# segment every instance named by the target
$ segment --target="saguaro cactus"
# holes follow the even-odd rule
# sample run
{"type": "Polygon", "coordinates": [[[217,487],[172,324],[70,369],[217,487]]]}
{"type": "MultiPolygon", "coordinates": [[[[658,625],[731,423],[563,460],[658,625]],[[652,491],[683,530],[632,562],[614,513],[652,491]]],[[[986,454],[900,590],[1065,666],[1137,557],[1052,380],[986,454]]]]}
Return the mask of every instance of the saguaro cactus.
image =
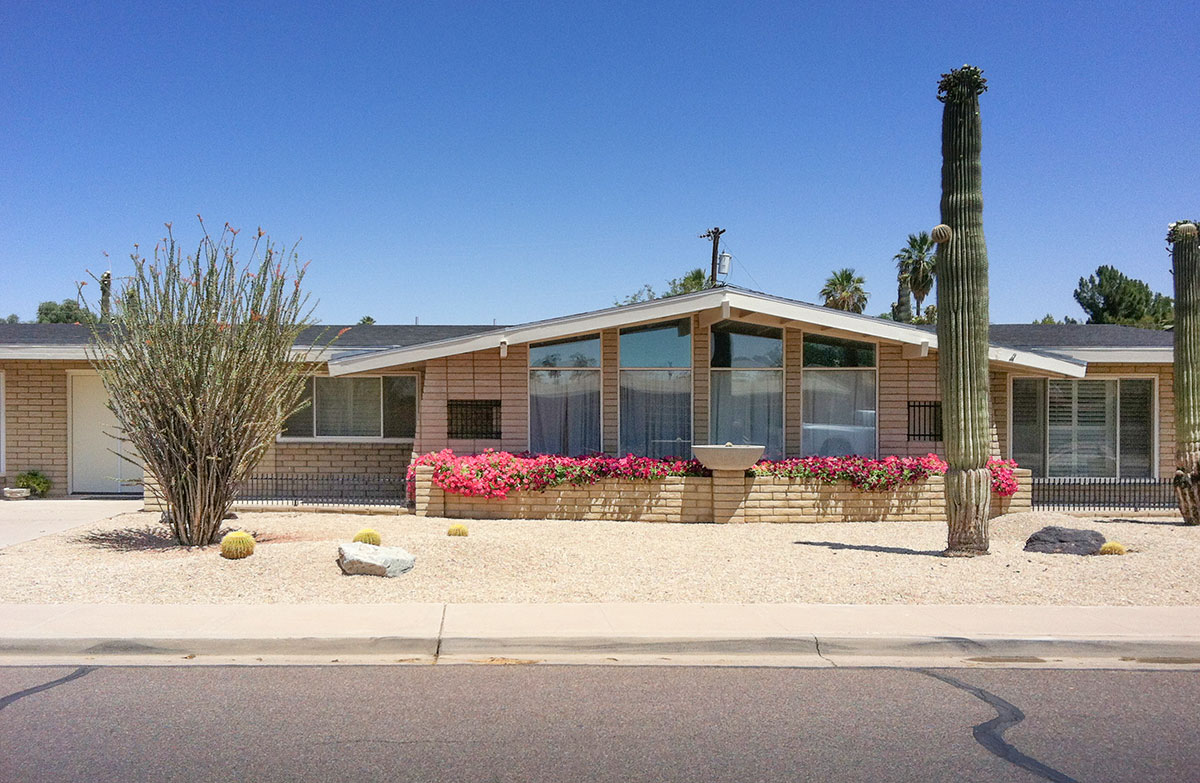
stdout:
{"type": "Polygon", "coordinates": [[[1174,483],[1181,514],[1186,525],[1200,525],[1200,239],[1196,223],[1192,221],[1178,221],[1170,224],[1167,240],[1171,245],[1175,300],[1174,355],[1174,379],[1176,446],[1176,468],[1174,483]]]}
{"type": "Polygon", "coordinates": [[[987,88],[981,69],[966,65],[943,75],[938,86],[938,99],[943,102],[941,224],[930,233],[938,244],[936,262],[938,292],[938,361],[944,434],[949,468],[944,480],[948,536],[946,555],[965,556],[987,554],[991,483],[987,462],[990,455],[990,409],[988,375],[988,263],[982,221],[980,96],[987,88]]]}

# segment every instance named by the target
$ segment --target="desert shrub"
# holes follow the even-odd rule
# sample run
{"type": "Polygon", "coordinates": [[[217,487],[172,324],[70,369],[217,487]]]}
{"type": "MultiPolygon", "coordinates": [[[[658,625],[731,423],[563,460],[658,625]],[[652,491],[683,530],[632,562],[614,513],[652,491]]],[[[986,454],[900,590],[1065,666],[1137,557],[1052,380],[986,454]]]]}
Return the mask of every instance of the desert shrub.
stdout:
{"type": "Polygon", "coordinates": [[[42,473],[36,470],[32,470],[19,474],[15,479],[15,486],[18,488],[26,488],[30,490],[32,495],[38,497],[45,497],[53,483],[42,473]]]}

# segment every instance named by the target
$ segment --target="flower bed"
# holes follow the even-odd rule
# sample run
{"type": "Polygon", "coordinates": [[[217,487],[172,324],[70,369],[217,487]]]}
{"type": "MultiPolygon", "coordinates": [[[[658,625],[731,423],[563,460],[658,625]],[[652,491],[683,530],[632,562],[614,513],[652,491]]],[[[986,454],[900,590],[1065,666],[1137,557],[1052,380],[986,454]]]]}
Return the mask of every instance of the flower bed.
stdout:
{"type": "MultiPolygon", "coordinates": [[[[411,483],[417,466],[432,467],[432,481],[443,491],[469,497],[504,499],[511,492],[539,492],[562,485],[592,485],[604,479],[635,481],[652,481],[674,476],[711,476],[697,460],[666,460],[629,455],[622,457],[595,456],[578,458],[555,455],[517,455],[489,450],[477,455],[456,455],[448,449],[416,457],[407,474],[411,483]]],[[[903,486],[920,484],[931,476],[945,474],[948,465],[933,453],[918,458],[890,456],[880,459],[860,457],[807,457],[776,461],[762,460],[747,471],[747,475],[810,480],[828,485],[847,484],[855,489],[867,491],[891,491],[903,486]]],[[[1017,466],[1014,461],[991,458],[988,463],[992,476],[993,491],[1002,498],[1015,494],[1019,487],[1014,471],[1017,466]]]]}
{"type": "MultiPolygon", "coordinates": [[[[769,522],[805,522],[889,520],[922,521],[944,519],[943,480],[946,464],[933,454],[920,458],[811,458],[759,462],[743,476],[714,477],[696,462],[639,458],[527,456],[496,452],[461,457],[447,451],[417,457],[409,475],[418,515],[470,518],[515,518],[596,519],[668,522],[740,521],[769,522]]],[[[1030,508],[1030,481],[1019,482],[1013,462],[993,460],[993,516],[1030,508]]]]}

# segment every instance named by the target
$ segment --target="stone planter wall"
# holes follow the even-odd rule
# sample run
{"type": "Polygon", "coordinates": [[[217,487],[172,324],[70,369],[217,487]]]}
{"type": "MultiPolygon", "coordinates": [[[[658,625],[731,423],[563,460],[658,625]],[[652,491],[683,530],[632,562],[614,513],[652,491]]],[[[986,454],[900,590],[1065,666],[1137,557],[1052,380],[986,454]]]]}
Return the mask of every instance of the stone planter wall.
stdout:
{"type": "MultiPolygon", "coordinates": [[[[935,476],[918,485],[911,485],[889,492],[860,491],[844,485],[827,485],[809,481],[766,477],[720,476],[713,478],[673,477],[651,483],[608,479],[593,485],[555,487],[542,492],[513,493],[503,500],[449,494],[432,484],[432,467],[416,467],[416,514],[423,516],[487,519],[561,519],[666,522],[830,522],[853,521],[932,521],[944,519],[942,477],[935,476]]],[[[1015,496],[1004,498],[993,495],[992,516],[1031,509],[1031,483],[1029,470],[1017,469],[1020,488],[1015,496]]]]}

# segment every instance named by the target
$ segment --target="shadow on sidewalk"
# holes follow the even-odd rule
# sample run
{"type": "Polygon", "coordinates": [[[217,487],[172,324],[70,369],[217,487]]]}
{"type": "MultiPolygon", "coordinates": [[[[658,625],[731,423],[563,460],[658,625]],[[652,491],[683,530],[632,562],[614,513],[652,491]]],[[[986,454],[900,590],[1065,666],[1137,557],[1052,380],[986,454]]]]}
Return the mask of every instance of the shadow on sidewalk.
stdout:
{"type": "Polygon", "coordinates": [[[833,550],[851,550],[877,553],[942,557],[942,551],[929,550],[923,551],[900,547],[893,547],[874,545],[850,544],[827,541],[796,541],[795,544],[799,545],[823,547],[833,550]]]}

